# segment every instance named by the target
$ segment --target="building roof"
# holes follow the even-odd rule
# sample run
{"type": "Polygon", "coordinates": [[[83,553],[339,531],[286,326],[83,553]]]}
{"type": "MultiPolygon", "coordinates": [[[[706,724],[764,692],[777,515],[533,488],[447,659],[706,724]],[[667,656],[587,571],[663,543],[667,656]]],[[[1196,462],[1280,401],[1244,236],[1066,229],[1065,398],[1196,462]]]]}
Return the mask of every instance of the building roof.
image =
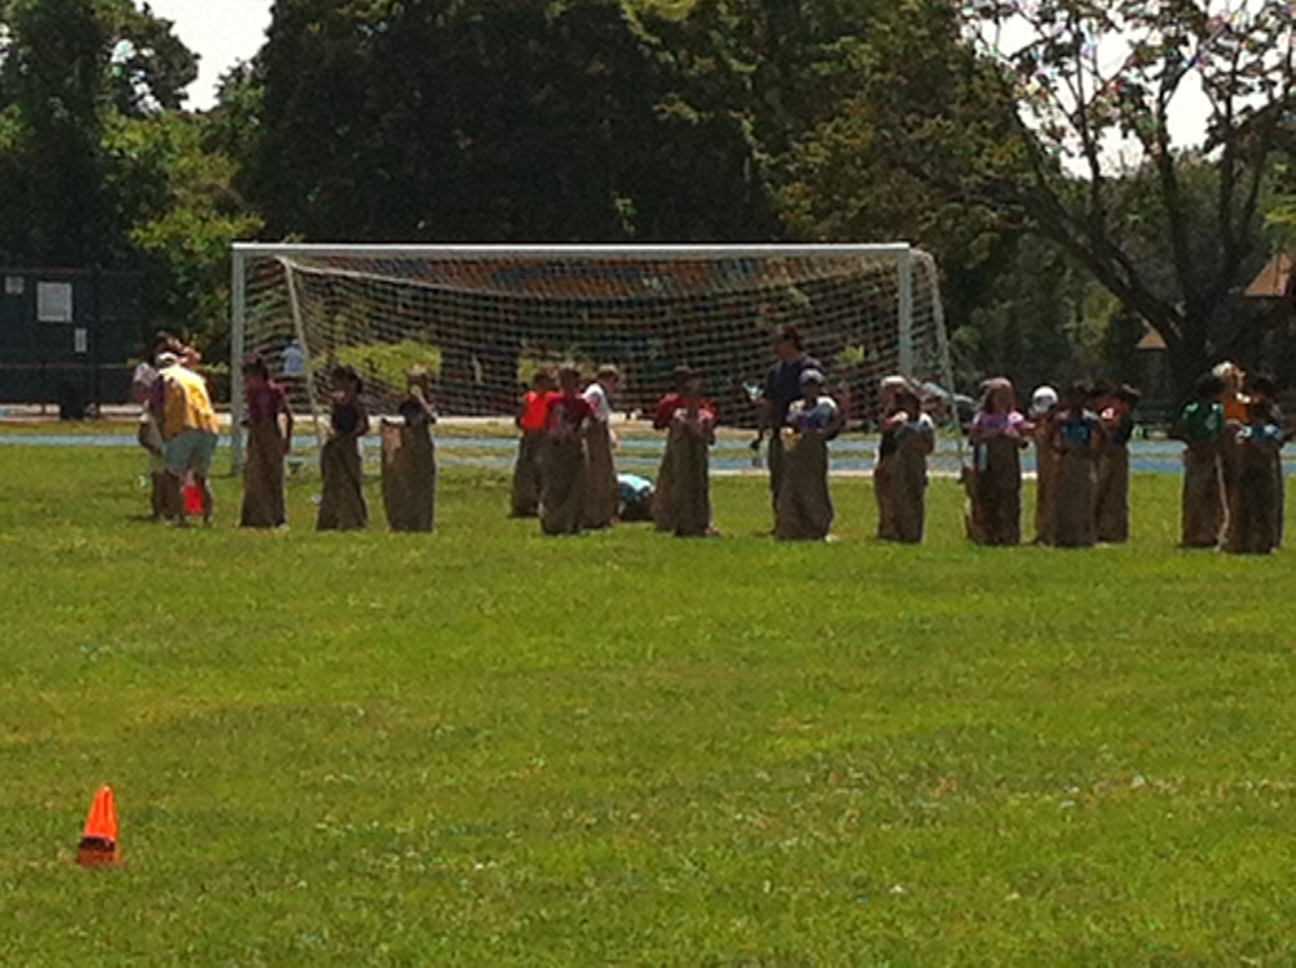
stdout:
{"type": "Polygon", "coordinates": [[[1280,298],[1292,294],[1292,274],[1293,264],[1291,256],[1286,253],[1278,253],[1269,261],[1251,283],[1245,292],[1245,296],[1251,298],[1280,298]]]}
{"type": "Polygon", "coordinates": [[[1161,351],[1167,349],[1166,344],[1162,336],[1155,330],[1149,327],[1144,335],[1135,348],[1136,350],[1161,351]]]}

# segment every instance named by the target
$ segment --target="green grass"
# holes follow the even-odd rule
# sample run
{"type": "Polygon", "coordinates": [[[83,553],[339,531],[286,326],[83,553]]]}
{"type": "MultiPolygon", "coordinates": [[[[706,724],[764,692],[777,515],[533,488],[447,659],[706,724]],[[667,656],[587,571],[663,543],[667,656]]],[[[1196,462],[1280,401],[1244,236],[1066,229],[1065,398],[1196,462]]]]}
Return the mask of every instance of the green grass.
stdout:
{"type": "Polygon", "coordinates": [[[1291,553],[1256,559],[1176,551],[1177,480],[1138,477],[1132,543],[1080,552],[970,548],[960,537],[958,488],[933,483],[929,543],[913,549],[871,542],[872,504],[866,480],[835,481],[840,543],[784,546],[764,537],[768,502],[759,479],[718,479],[713,494],[724,540],[683,542],[634,525],[572,539],[542,539],[534,522],[505,520],[506,480],[454,469],[444,474],[435,536],[311,532],[313,482],[294,482],[288,533],[235,531],[238,483],[217,480],[219,528],[179,532],[129,520],[146,506],[136,453],[0,446],[0,965],[639,966],[1293,965],[1296,961],[1293,618],[1291,553]],[[116,787],[126,863],[118,870],[80,870],[72,861],[85,812],[98,783],[116,787]]]}

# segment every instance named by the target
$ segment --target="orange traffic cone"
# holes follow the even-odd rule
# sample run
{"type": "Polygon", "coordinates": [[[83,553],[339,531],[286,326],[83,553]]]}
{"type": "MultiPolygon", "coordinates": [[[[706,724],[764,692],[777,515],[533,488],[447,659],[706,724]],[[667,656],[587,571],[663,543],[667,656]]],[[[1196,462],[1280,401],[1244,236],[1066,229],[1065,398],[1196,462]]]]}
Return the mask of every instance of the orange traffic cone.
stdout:
{"type": "Polygon", "coordinates": [[[91,806],[79,845],[77,861],[81,866],[114,865],[120,861],[118,847],[118,824],[112,787],[105,785],[98,790],[91,806]]]}

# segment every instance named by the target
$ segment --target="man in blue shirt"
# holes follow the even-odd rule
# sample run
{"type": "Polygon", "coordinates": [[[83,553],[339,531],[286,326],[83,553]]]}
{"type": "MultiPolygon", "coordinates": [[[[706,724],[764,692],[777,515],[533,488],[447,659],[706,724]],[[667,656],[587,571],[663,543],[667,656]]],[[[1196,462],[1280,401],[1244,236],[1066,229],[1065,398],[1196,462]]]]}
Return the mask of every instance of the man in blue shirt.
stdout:
{"type": "Polygon", "coordinates": [[[801,375],[807,369],[825,370],[820,362],[807,354],[798,330],[793,325],[784,325],[777,331],[775,346],[778,360],[767,372],[764,388],[759,402],[757,435],[751,446],[757,450],[764,435],[769,432],[768,462],[772,505],[776,505],[778,493],[783,479],[783,446],[779,433],[791,404],[802,396],[801,375]]]}

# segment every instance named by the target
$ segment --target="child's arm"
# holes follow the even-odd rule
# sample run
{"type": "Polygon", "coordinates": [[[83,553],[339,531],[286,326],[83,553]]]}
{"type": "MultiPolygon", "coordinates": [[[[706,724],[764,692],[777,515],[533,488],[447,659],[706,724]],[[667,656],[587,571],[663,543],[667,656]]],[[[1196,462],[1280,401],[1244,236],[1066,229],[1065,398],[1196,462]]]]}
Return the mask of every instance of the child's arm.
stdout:
{"type": "Polygon", "coordinates": [[[757,422],[756,435],[750,444],[751,450],[759,450],[761,443],[767,433],[776,434],[780,429],[774,426],[774,403],[768,396],[762,396],[757,403],[757,422]]]}
{"type": "Polygon", "coordinates": [[[285,394],[283,401],[283,448],[285,455],[291,452],[292,443],[295,421],[289,400],[285,394]]]}
{"type": "Polygon", "coordinates": [[[844,411],[841,407],[836,405],[834,400],[834,409],[823,431],[823,435],[826,440],[833,440],[839,435],[845,423],[846,416],[844,411]]]}
{"type": "Polygon", "coordinates": [[[906,421],[901,428],[898,437],[905,440],[906,446],[915,449],[925,456],[931,454],[934,450],[934,426],[930,419],[925,414],[919,414],[917,418],[911,421],[906,421]]]}
{"type": "Polygon", "coordinates": [[[675,408],[669,404],[670,397],[667,395],[660,398],[654,408],[651,423],[652,428],[659,431],[668,429],[672,421],[675,408]]]}
{"type": "Polygon", "coordinates": [[[1056,453],[1064,453],[1067,449],[1062,430],[1063,420],[1056,418],[1051,421],[1047,432],[1046,439],[1050,448],[1056,453]]]}
{"type": "Polygon", "coordinates": [[[161,457],[163,453],[150,439],[150,427],[148,423],[141,421],[138,428],[137,438],[138,442],[147,452],[156,457],[161,457]]]}
{"type": "Polygon", "coordinates": [[[968,434],[969,442],[973,444],[981,444],[986,442],[996,435],[987,425],[987,421],[984,419],[983,412],[978,412],[973,418],[968,429],[968,434]]]}

